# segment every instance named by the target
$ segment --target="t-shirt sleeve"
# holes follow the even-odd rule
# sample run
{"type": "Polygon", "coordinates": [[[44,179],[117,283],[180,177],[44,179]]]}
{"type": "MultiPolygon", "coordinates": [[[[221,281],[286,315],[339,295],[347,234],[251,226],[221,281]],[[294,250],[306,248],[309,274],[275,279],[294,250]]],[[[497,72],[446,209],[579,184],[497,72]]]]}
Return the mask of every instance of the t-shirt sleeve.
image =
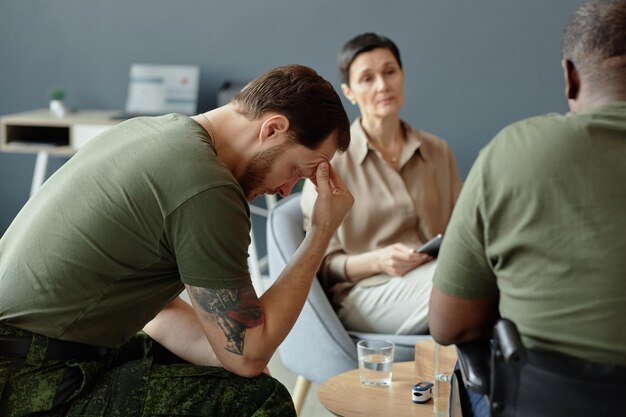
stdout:
{"type": "Polygon", "coordinates": [[[479,158],[471,171],[461,191],[445,234],[438,258],[437,268],[434,278],[433,285],[441,291],[451,296],[462,298],[476,298],[496,296],[498,292],[497,282],[486,253],[484,207],[484,191],[482,173],[482,158],[479,158]]]}
{"type": "Polygon", "coordinates": [[[240,288],[251,284],[247,263],[248,251],[250,243],[250,221],[248,205],[240,190],[231,184],[212,188],[199,193],[188,199],[171,213],[165,221],[165,233],[170,247],[175,257],[182,282],[189,285],[210,288],[240,288]]]}

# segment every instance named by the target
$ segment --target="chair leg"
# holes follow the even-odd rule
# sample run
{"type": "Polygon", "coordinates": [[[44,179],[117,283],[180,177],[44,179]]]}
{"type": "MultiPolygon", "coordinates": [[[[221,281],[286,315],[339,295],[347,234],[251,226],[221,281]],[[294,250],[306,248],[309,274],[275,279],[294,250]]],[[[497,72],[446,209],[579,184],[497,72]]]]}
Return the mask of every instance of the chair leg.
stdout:
{"type": "Polygon", "coordinates": [[[302,376],[298,376],[296,382],[294,390],[293,399],[295,409],[297,414],[300,415],[301,410],[309,390],[311,385],[311,381],[306,379],[302,376]]]}

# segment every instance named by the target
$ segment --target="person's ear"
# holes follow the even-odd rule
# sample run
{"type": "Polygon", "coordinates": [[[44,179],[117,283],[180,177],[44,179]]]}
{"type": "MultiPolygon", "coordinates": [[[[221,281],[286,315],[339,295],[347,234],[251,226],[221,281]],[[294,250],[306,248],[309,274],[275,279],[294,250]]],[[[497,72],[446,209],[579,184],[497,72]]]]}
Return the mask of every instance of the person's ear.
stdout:
{"type": "Polygon", "coordinates": [[[562,65],[564,73],[565,85],[565,95],[568,100],[577,100],[580,90],[580,76],[578,71],[573,62],[569,60],[563,59],[562,61],[562,65]]]}
{"type": "Polygon", "coordinates": [[[354,105],[356,105],[356,101],[352,92],[350,88],[347,84],[343,83],[342,82],[341,87],[342,91],[345,97],[354,105]]]}
{"type": "Polygon", "coordinates": [[[290,123],[288,119],[283,115],[278,114],[274,114],[265,118],[261,126],[259,134],[259,140],[262,142],[273,139],[277,138],[281,134],[285,134],[288,132],[290,123]]]}

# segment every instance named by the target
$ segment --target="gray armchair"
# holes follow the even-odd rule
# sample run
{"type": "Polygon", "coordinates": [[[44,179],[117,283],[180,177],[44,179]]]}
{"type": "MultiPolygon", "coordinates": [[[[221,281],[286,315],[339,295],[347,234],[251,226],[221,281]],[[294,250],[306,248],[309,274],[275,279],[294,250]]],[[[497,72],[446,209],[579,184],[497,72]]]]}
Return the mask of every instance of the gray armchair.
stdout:
{"type": "MultiPolygon", "coordinates": [[[[346,330],[337,316],[318,280],[314,280],[306,302],[298,319],[290,333],[278,348],[281,360],[287,369],[298,375],[294,396],[294,402],[299,412],[308,391],[311,382],[320,383],[335,375],[358,367],[357,361],[356,342],[362,339],[380,339],[391,340],[396,344],[394,361],[414,361],[414,347],[417,340],[430,339],[430,335],[399,335],[350,332],[346,330]]],[[[267,244],[270,282],[274,282],[287,264],[304,238],[303,219],[299,204],[301,193],[296,193],[278,202],[269,215],[267,225],[267,244]]]]}

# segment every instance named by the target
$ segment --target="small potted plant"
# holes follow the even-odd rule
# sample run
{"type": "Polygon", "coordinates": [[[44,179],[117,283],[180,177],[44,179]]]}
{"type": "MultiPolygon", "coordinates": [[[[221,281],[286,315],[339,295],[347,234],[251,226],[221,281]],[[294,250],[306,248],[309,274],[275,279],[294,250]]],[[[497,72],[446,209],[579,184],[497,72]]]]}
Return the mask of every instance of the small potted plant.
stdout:
{"type": "Polygon", "coordinates": [[[66,112],[66,109],[64,104],[65,92],[62,88],[56,88],[51,91],[50,96],[50,101],[49,105],[50,111],[53,115],[60,118],[65,116],[66,112]]]}

